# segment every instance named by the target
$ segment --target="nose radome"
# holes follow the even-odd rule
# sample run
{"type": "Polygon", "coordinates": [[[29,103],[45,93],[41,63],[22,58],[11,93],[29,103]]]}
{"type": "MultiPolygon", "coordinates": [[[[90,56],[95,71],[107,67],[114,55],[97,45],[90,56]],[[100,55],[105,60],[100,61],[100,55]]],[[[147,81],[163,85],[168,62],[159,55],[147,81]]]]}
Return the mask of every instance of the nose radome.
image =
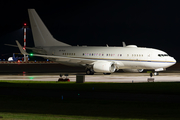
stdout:
{"type": "Polygon", "coordinates": [[[173,57],[173,59],[175,65],[176,61],[173,57]]]}
{"type": "Polygon", "coordinates": [[[172,64],[173,66],[176,62],[176,61],[172,56],[171,58],[172,64]]]}

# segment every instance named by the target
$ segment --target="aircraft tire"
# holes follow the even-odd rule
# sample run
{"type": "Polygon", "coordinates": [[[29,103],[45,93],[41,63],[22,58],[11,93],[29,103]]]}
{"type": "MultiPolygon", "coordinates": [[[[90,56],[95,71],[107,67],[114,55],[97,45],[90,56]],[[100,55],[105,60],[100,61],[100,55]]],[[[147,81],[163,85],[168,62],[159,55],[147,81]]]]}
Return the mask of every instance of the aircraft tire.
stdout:
{"type": "Polygon", "coordinates": [[[86,71],[87,76],[88,75],[94,75],[94,72],[92,70],[88,69],[86,71]]]}
{"type": "Polygon", "coordinates": [[[157,76],[160,74],[158,72],[154,72],[154,75],[157,76]]]}

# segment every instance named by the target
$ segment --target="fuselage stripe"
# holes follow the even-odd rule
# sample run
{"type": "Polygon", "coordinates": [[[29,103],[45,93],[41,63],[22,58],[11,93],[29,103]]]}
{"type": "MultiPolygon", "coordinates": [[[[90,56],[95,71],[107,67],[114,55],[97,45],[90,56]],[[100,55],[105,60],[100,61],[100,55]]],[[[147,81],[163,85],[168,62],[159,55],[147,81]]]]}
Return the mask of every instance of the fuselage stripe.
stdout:
{"type": "Polygon", "coordinates": [[[149,62],[162,63],[177,63],[173,61],[164,61],[150,60],[136,60],[122,59],[108,59],[107,58],[105,59],[106,58],[102,59],[104,58],[100,59],[96,58],[98,59],[94,58],[89,58],[77,57],[73,57],[71,58],[76,58],[90,60],[101,60],[114,61],[125,61],[138,62],[149,62]]]}

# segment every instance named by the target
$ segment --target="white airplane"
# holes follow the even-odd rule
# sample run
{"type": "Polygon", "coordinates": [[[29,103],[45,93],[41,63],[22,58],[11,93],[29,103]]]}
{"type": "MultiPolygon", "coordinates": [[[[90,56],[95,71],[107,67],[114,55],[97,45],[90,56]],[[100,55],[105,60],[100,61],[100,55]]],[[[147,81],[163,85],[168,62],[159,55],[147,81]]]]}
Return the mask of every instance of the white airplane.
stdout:
{"type": "MultiPolygon", "coordinates": [[[[130,72],[141,72],[145,69],[152,70],[156,72],[167,70],[165,69],[175,64],[176,60],[172,57],[167,54],[167,53],[157,49],[149,48],[142,48],[138,47],[135,45],[128,45],[127,47],[123,41],[123,47],[109,47],[108,45],[105,47],[98,47],[76,46],[72,46],[68,44],[58,41],[54,38],[53,37],[44,24],[34,9],[28,9],[28,10],[33,37],[35,45],[35,48],[30,48],[37,54],[33,54],[33,56],[37,56],[45,58],[62,64],[71,65],[80,65],[85,66],[86,70],[86,74],[92,75],[96,72],[107,74],[113,73],[117,70],[122,69],[125,71],[130,72]]],[[[23,50],[23,47],[20,45],[18,41],[16,41],[19,48],[22,54],[31,55],[23,50]]]]}

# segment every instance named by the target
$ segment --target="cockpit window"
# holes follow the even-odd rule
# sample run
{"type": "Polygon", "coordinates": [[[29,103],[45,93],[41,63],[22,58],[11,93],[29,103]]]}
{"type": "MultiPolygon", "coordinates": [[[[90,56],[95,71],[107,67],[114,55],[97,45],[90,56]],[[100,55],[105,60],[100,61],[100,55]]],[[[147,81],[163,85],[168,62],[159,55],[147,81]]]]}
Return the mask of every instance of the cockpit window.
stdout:
{"type": "Polygon", "coordinates": [[[170,56],[168,54],[158,54],[159,58],[160,57],[170,56]]]}

